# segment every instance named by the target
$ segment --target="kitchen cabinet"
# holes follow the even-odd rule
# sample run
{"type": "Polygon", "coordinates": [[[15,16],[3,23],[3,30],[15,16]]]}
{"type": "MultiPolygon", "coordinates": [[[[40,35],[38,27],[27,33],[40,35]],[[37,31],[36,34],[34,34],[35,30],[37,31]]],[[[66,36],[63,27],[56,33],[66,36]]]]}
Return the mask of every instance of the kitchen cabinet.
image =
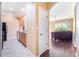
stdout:
{"type": "Polygon", "coordinates": [[[18,30],[17,34],[18,32],[18,36],[17,36],[19,41],[26,47],[26,33],[20,32],[18,30]]]}

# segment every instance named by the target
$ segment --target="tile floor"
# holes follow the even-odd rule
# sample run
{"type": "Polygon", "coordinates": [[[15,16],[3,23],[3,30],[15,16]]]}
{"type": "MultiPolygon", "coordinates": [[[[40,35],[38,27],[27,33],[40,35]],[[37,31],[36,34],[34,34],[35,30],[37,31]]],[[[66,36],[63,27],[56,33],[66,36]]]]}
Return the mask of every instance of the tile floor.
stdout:
{"type": "Polygon", "coordinates": [[[2,57],[33,57],[33,56],[30,51],[26,48],[16,39],[8,39],[8,40],[4,42],[4,46],[2,52],[2,57]]]}

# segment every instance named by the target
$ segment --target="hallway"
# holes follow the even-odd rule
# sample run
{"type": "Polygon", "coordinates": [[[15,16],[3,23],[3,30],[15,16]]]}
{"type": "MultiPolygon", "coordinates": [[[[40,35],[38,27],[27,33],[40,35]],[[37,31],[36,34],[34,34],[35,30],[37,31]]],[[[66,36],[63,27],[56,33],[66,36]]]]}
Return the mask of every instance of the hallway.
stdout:
{"type": "Polygon", "coordinates": [[[33,57],[33,56],[28,49],[23,46],[17,39],[11,38],[13,39],[8,39],[8,40],[4,42],[4,46],[2,52],[2,57],[33,57]]]}

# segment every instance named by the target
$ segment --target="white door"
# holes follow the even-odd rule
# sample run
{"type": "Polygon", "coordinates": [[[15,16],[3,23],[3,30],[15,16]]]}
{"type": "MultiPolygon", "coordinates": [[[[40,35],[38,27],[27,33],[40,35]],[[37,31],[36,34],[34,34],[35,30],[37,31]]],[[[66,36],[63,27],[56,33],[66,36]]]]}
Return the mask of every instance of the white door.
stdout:
{"type": "Polygon", "coordinates": [[[39,55],[41,55],[46,49],[47,51],[48,45],[48,16],[47,18],[48,14],[47,10],[43,9],[45,8],[39,7],[39,55]]]}

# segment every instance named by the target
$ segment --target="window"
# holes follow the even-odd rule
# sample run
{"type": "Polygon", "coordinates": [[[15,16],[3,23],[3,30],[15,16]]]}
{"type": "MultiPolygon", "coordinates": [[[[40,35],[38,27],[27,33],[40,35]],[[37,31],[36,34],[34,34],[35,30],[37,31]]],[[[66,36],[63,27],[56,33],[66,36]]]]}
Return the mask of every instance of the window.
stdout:
{"type": "Polygon", "coordinates": [[[59,22],[54,24],[54,30],[57,31],[66,31],[70,30],[70,22],[66,22],[68,21],[64,22],[59,23],[61,22],[59,22]]]}

